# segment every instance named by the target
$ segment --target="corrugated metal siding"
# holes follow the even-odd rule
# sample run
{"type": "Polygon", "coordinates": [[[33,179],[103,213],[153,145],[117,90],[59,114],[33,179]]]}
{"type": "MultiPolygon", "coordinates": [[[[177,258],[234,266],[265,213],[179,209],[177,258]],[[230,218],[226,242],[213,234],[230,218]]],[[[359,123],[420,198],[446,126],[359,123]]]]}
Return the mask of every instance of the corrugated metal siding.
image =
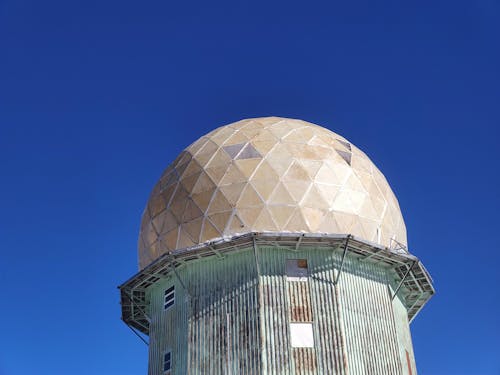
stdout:
{"type": "Polygon", "coordinates": [[[163,355],[167,349],[172,350],[172,363],[174,373],[182,373],[183,367],[181,364],[186,363],[187,357],[187,343],[185,339],[182,339],[187,331],[188,325],[187,319],[189,310],[188,299],[186,294],[178,280],[173,275],[158,284],[150,293],[150,314],[151,318],[150,329],[150,334],[149,367],[148,374],[153,375],[162,374],[163,366],[163,355]],[[164,307],[164,290],[173,285],[175,286],[175,304],[165,312],[164,307]]]}
{"type": "Polygon", "coordinates": [[[402,365],[399,353],[391,299],[387,286],[386,270],[382,267],[368,262],[361,262],[348,256],[338,286],[334,284],[336,270],[340,263],[340,254],[321,249],[295,252],[273,248],[261,248],[259,254],[264,290],[269,311],[267,315],[274,314],[271,322],[266,325],[265,347],[268,355],[265,361],[270,369],[267,373],[273,374],[286,373],[282,368],[290,356],[294,357],[289,366],[295,369],[295,373],[320,374],[402,374],[402,365]],[[312,321],[315,334],[315,350],[290,349],[289,340],[289,322],[294,320],[303,321],[312,321]],[[304,283],[293,281],[287,283],[283,267],[287,258],[292,259],[304,258],[308,260],[310,275],[306,288],[304,283]],[[275,340],[285,340],[285,348],[274,345],[275,340]],[[306,372],[297,368],[299,362],[305,364],[306,372]],[[311,308],[306,307],[304,302],[311,298],[311,308]],[[283,290],[288,290],[287,297],[283,302],[283,290]],[[278,370],[271,365],[278,361],[278,370]]]}
{"type": "Polygon", "coordinates": [[[340,263],[340,256],[332,252],[320,250],[308,254],[308,261],[310,265],[310,271],[311,275],[310,280],[313,310],[316,320],[314,325],[316,329],[316,335],[319,339],[316,344],[318,349],[318,374],[336,374],[343,375],[348,373],[347,368],[347,352],[342,315],[339,309],[339,304],[338,291],[334,284],[335,278],[333,267],[340,263]]]}
{"type": "Polygon", "coordinates": [[[293,348],[292,352],[294,361],[294,375],[304,375],[317,374],[317,363],[315,349],[313,348],[293,348]]]}
{"type": "Polygon", "coordinates": [[[187,267],[177,270],[190,295],[186,294],[176,279],[164,282],[152,292],[151,313],[155,318],[151,325],[150,358],[150,375],[162,375],[162,353],[168,348],[172,348],[173,374],[260,374],[259,308],[256,267],[252,252],[243,252],[230,255],[220,260],[216,258],[192,263],[187,267]],[[176,304],[172,310],[163,311],[163,290],[173,281],[176,286],[176,304]]]}
{"type": "Polygon", "coordinates": [[[188,295],[175,277],[163,281],[151,291],[151,304],[150,375],[161,375],[162,355],[167,348],[172,349],[174,375],[185,374],[298,374],[302,375],[323,374],[391,374],[404,374],[398,334],[405,330],[404,346],[413,357],[407,319],[404,323],[401,311],[406,312],[403,306],[393,306],[388,288],[387,271],[380,265],[358,261],[347,256],[339,284],[335,285],[336,270],[340,264],[341,253],[325,249],[315,249],[304,251],[293,251],[272,247],[261,247],[258,251],[260,277],[258,277],[253,249],[229,255],[222,259],[213,258],[197,261],[177,270],[190,295],[188,295]],[[289,323],[294,322],[312,322],[315,344],[314,348],[291,348],[289,323]],[[307,259],[310,277],[305,281],[287,281],[285,274],[286,259],[307,259]],[[163,291],[173,283],[176,287],[176,304],[170,311],[163,311],[163,291]]]}
{"type": "Polygon", "coordinates": [[[413,348],[410,330],[409,328],[407,310],[397,296],[393,301],[393,308],[396,327],[397,335],[399,343],[399,352],[401,360],[403,364],[403,375],[413,375],[417,374],[416,365],[413,348]],[[408,361],[406,352],[408,352],[408,356],[410,361],[411,373],[408,370],[407,360],[408,361]]]}
{"type": "Polygon", "coordinates": [[[267,263],[268,259],[261,259],[261,271],[264,275],[260,277],[261,283],[260,288],[262,295],[262,303],[261,307],[262,321],[261,332],[262,344],[262,366],[263,374],[293,374],[290,364],[291,360],[291,349],[289,341],[288,316],[288,312],[286,306],[286,292],[283,278],[284,264],[280,265],[267,263]],[[280,276],[271,276],[267,270],[262,270],[262,265],[273,269],[277,267],[281,267],[280,276]]]}
{"type": "Polygon", "coordinates": [[[395,325],[392,310],[391,296],[388,289],[386,271],[381,266],[367,262],[363,262],[351,258],[347,258],[338,286],[340,293],[340,303],[344,324],[350,374],[402,374],[402,366],[398,351],[398,345],[395,325]]]}
{"type": "Polygon", "coordinates": [[[288,311],[289,309],[289,320],[292,322],[312,322],[313,320],[310,292],[309,291],[309,285],[308,281],[292,281],[286,283],[287,287],[288,300],[289,304],[288,311]]]}
{"type": "Polygon", "coordinates": [[[332,252],[321,250],[292,252],[288,250],[272,248],[259,248],[262,290],[264,297],[264,339],[263,346],[266,352],[262,365],[268,374],[344,374],[345,361],[343,359],[340,323],[334,301],[335,295],[333,284],[333,273],[326,264],[331,263],[331,258],[336,256],[332,252]],[[302,322],[311,321],[313,325],[315,344],[315,348],[291,348],[290,341],[289,324],[292,320],[302,322]],[[286,259],[308,259],[310,277],[306,281],[287,281],[285,274],[285,267],[286,259]]]}

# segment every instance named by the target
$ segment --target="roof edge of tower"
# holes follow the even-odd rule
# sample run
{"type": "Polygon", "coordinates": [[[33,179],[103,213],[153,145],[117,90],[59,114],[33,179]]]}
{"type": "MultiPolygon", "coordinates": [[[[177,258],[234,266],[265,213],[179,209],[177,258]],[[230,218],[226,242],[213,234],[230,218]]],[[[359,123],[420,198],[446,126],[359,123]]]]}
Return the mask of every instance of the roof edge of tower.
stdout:
{"type": "MultiPolygon", "coordinates": [[[[122,319],[127,325],[145,334],[149,334],[149,327],[150,319],[147,313],[146,290],[168,275],[177,268],[192,261],[212,257],[221,257],[226,253],[244,250],[253,247],[255,252],[261,246],[277,246],[295,251],[306,248],[325,248],[342,252],[342,260],[347,254],[354,255],[361,261],[381,262],[393,269],[398,280],[397,286],[392,293],[392,298],[396,297],[403,286],[410,291],[409,296],[415,296],[403,302],[407,309],[410,323],[435,292],[432,278],[418,258],[408,252],[406,248],[397,242],[394,248],[384,247],[349,234],[341,234],[274,232],[250,232],[245,234],[222,238],[191,247],[180,249],[164,254],[118,287],[121,293],[122,319]]],[[[343,260],[338,272],[342,272],[343,260]]]]}

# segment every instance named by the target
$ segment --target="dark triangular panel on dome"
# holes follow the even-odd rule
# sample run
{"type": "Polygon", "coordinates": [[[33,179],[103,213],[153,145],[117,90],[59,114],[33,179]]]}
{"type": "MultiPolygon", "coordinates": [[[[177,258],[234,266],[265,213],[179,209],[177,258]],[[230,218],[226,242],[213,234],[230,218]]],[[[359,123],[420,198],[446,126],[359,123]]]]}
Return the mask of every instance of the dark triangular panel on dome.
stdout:
{"type": "Polygon", "coordinates": [[[183,150],[174,161],[172,164],[174,167],[178,167],[187,163],[191,160],[192,155],[188,152],[184,150],[183,150]]]}
{"type": "Polygon", "coordinates": [[[349,142],[343,141],[339,139],[336,139],[339,143],[343,145],[344,147],[350,151],[352,151],[351,146],[349,142]]]}
{"type": "Polygon", "coordinates": [[[173,170],[173,171],[168,174],[170,175],[168,175],[163,178],[162,179],[160,188],[162,192],[165,189],[175,183],[179,180],[179,177],[177,171],[173,170]]]}
{"type": "Polygon", "coordinates": [[[262,157],[260,153],[253,147],[251,143],[248,143],[238,155],[236,159],[245,159],[260,158],[262,157]]]}
{"type": "Polygon", "coordinates": [[[203,213],[192,198],[188,198],[183,215],[182,219],[184,223],[192,220],[201,216],[203,216],[203,213]]]}
{"type": "Polygon", "coordinates": [[[181,164],[175,167],[174,172],[179,180],[188,166],[189,164],[189,162],[187,162],[182,164],[181,164]]]}
{"type": "Polygon", "coordinates": [[[336,150],[339,155],[350,165],[351,165],[351,156],[352,156],[351,152],[347,152],[338,150],[336,150]]]}
{"type": "MultiPolygon", "coordinates": [[[[177,241],[177,247],[175,248],[180,249],[190,247],[196,244],[194,240],[193,240],[185,229],[181,226],[181,230],[179,231],[179,235],[177,241]]],[[[200,225],[201,227],[201,222],[200,225]]]]}
{"type": "Polygon", "coordinates": [[[241,144],[236,144],[225,146],[223,148],[226,153],[233,159],[235,159],[237,155],[238,155],[245,145],[245,143],[239,143],[241,144]]]}
{"type": "Polygon", "coordinates": [[[196,244],[200,243],[200,236],[202,228],[203,217],[200,217],[196,219],[183,224],[182,225],[182,232],[185,232],[189,237],[194,244],[196,244]]]}

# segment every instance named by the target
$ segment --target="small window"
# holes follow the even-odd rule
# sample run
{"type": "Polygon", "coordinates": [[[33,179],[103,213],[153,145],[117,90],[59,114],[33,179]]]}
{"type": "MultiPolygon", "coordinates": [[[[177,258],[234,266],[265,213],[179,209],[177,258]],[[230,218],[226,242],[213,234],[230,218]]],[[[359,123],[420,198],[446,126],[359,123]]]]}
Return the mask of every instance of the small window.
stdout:
{"type": "Polygon", "coordinates": [[[164,375],[171,375],[172,361],[171,351],[166,351],[168,352],[165,352],[163,360],[163,367],[164,375]]]}
{"type": "Polygon", "coordinates": [[[164,309],[166,310],[172,306],[174,305],[175,299],[175,288],[176,287],[172,286],[165,291],[164,300],[164,309]]]}
{"type": "Polygon", "coordinates": [[[286,259],[286,275],[288,281],[307,281],[308,273],[308,265],[306,259],[286,259]]]}
{"type": "Polygon", "coordinates": [[[314,347],[314,341],[312,323],[290,323],[290,328],[291,346],[297,348],[310,347],[314,347]]]}

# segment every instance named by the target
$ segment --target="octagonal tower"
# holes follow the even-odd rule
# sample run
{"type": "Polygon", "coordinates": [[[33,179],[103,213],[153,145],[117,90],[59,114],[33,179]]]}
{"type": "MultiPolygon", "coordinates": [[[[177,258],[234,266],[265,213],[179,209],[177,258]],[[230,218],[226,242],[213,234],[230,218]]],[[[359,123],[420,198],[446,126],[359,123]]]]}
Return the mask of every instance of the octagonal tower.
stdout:
{"type": "Polygon", "coordinates": [[[243,120],[214,130],[187,147],[164,172],[152,192],[142,218],[139,240],[139,273],[121,286],[122,320],[131,327],[149,336],[149,374],[416,374],[409,324],[434,292],[430,276],[417,258],[407,251],[406,230],[397,200],[383,175],[364,153],[344,138],[324,128],[304,121],[272,117],[243,120]]]}

